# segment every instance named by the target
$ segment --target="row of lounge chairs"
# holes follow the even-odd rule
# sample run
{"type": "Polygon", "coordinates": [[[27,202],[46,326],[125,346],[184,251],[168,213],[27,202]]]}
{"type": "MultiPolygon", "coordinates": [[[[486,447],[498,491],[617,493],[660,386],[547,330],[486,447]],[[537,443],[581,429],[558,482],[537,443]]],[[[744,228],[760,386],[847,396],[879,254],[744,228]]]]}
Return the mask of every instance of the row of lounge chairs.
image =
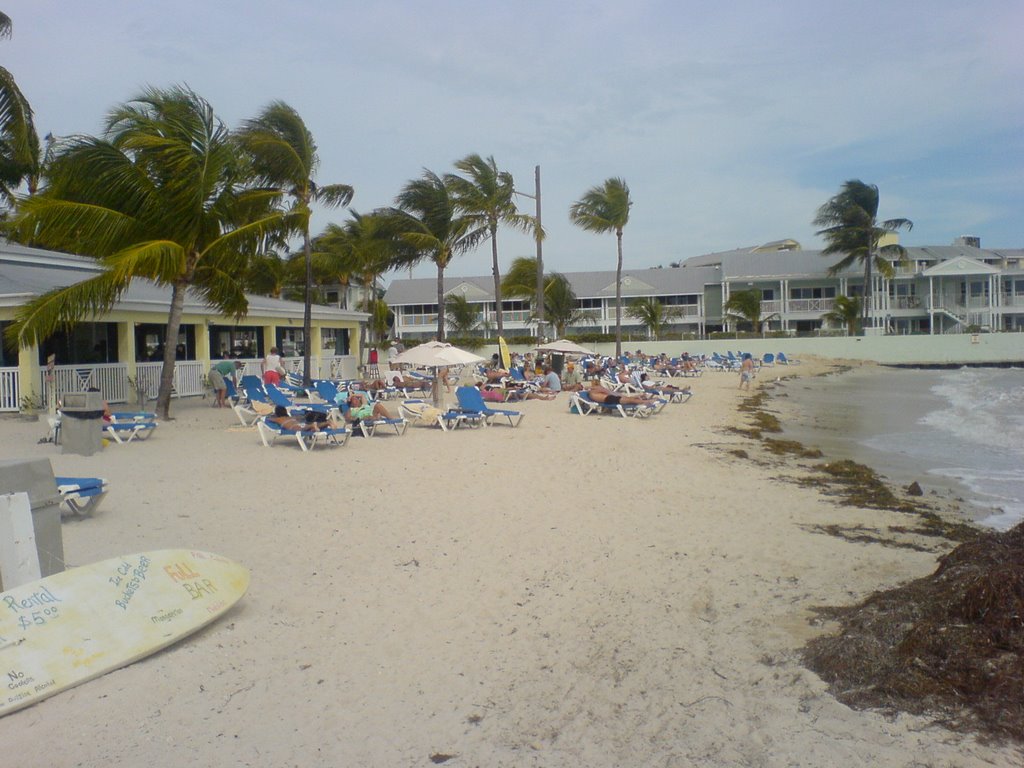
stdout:
{"type": "Polygon", "coordinates": [[[281,438],[295,441],[305,453],[319,445],[344,446],[355,428],[365,437],[382,434],[404,435],[411,421],[417,421],[437,424],[444,432],[462,426],[488,426],[496,420],[506,420],[510,426],[518,426],[524,416],[520,412],[488,407],[475,387],[460,387],[455,391],[460,405],[445,411],[433,407],[420,399],[406,399],[399,403],[400,416],[396,418],[374,417],[345,422],[348,392],[358,392],[370,403],[374,402],[370,394],[357,389],[345,390],[337,383],[324,380],[315,382],[313,389],[321,402],[297,402],[274,384],[264,384],[254,377],[244,377],[239,392],[228,381],[228,393],[233,409],[243,426],[255,427],[264,445],[268,447],[281,438]],[[321,418],[344,424],[340,426],[321,426],[315,429],[287,429],[269,418],[276,406],[284,407],[293,417],[304,418],[309,411],[318,412],[321,418]]]}

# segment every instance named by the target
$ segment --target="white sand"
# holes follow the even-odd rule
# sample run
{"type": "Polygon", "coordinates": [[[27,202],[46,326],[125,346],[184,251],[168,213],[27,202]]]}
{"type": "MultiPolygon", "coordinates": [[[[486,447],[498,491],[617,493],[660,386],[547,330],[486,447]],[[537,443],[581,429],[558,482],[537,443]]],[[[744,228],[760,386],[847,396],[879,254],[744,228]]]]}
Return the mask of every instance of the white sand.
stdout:
{"type": "Polygon", "coordinates": [[[36,445],[43,428],[14,419],[0,420],[0,458],[50,456],[57,474],[105,476],[112,490],[96,518],[66,522],[63,542],[69,566],[149,549],[193,547],[238,559],[253,571],[250,592],[224,619],[170,649],[0,720],[0,740],[12,766],[196,765],[299,766],[430,766],[431,756],[452,755],[450,766],[1019,766],[1021,753],[948,732],[924,718],[853,711],[831,698],[822,682],[799,664],[798,649],[821,629],[809,623],[813,606],[846,603],[933,571],[936,555],[841,541],[806,529],[816,523],[883,525],[896,519],[889,513],[837,507],[810,491],[772,478],[784,470],[730,457],[726,450],[748,446],[722,428],[740,421],[735,375],[709,373],[693,384],[698,396],[647,421],[569,415],[565,394],[554,402],[528,401],[522,427],[442,432],[414,426],[404,438],[353,439],[343,448],[305,454],[285,442],[268,450],[228,412],[196,402],[173,404],[176,417],[145,443],[110,447],[92,458],[61,454],[51,445],[36,445]]]}

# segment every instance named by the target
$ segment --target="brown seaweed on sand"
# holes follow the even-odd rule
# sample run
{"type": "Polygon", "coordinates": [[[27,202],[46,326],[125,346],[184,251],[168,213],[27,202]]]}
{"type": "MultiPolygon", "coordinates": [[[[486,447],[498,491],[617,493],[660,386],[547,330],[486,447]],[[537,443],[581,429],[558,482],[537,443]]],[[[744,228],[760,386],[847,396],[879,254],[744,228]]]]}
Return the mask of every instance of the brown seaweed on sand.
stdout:
{"type": "Polygon", "coordinates": [[[838,700],[857,708],[875,707],[936,716],[946,727],[979,731],[989,736],[1024,742],[1024,522],[1007,532],[985,534],[959,546],[940,559],[938,569],[931,575],[890,591],[876,593],[856,607],[819,609],[821,614],[840,622],[840,634],[814,639],[804,649],[806,664],[828,682],[838,700]]]}

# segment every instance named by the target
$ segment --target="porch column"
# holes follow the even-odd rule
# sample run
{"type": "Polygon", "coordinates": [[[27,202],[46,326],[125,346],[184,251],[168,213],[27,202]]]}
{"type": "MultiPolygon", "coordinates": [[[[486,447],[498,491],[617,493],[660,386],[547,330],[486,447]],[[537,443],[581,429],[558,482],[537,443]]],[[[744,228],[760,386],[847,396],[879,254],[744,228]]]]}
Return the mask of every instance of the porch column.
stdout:
{"type": "Polygon", "coordinates": [[[779,305],[780,309],[779,313],[780,327],[782,331],[788,331],[788,281],[784,279],[780,279],[780,301],[779,305]]]}
{"type": "Polygon", "coordinates": [[[204,362],[204,368],[209,368],[212,362],[212,356],[210,346],[210,339],[209,326],[205,320],[196,324],[195,339],[195,354],[196,360],[204,362]]]}
{"type": "Polygon", "coordinates": [[[30,397],[35,401],[41,401],[42,395],[42,388],[41,367],[39,363],[39,348],[36,343],[19,349],[19,405],[26,397],[30,397]]]}
{"type": "Polygon", "coordinates": [[[928,279],[929,295],[929,334],[933,336],[935,332],[934,313],[934,302],[933,281],[933,277],[930,275],[928,279]]]}
{"type": "Polygon", "coordinates": [[[131,321],[116,322],[117,342],[117,360],[126,365],[126,373],[133,381],[137,375],[136,363],[134,329],[135,323],[131,321]]]}
{"type": "Polygon", "coordinates": [[[271,347],[277,346],[276,337],[276,325],[267,325],[262,326],[263,344],[263,349],[258,351],[264,356],[268,354],[271,347]]]}

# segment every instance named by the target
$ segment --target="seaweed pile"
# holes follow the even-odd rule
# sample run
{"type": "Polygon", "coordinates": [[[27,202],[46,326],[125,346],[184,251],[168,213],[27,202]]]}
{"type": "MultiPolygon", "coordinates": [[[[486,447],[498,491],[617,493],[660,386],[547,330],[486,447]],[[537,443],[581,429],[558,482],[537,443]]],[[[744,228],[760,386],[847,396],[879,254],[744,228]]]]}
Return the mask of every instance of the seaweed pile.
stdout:
{"type": "Polygon", "coordinates": [[[822,616],[839,621],[840,634],[814,639],[804,648],[805,663],[829,683],[832,693],[847,705],[860,708],[878,708],[932,715],[945,726],[959,730],[976,730],[988,736],[1024,742],[1024,522],[1007,532],[981,534],[943,556],[935,573],[895,589],[876,593],[858,606],[818,609],[822,616]]]}

